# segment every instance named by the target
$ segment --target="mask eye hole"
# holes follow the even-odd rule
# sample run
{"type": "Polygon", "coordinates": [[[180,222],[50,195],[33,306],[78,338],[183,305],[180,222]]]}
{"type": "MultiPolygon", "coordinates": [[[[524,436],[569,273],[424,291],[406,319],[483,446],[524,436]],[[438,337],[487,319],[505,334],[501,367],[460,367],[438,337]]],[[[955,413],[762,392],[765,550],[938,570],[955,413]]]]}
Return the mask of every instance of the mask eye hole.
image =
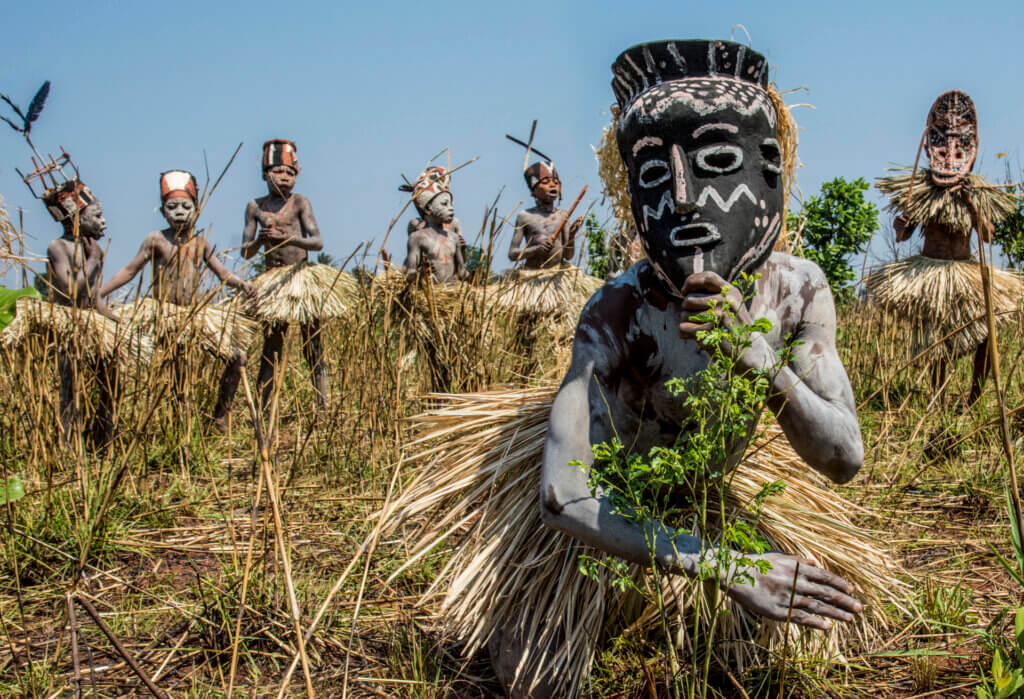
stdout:
{"type": "Polygon", "coordinates": [[[763,167],[767,171],[776,174],[781,174],[782,170],[781,153],[778,141],[773,137],[762,142],[760,146],[763,167]]]}
{"type": "Polygon", "coordinates": [[[743,162],[743,150],[737,146],[726,144],[720,144],[704,147],[697,151],[695,158],[697,167],[707,172],[718,174],[725,174],[733,172],[739,169],[743,162]]]}
{"type": "Polygon", "coordinates": [[[649,189],[657,186],[669,180],[671,176],[671,172],[667,162],[659,159],[653,159],[644,163],[640,168],[638,176],[638,182],[641,187],[645,189],[649,189]]]}

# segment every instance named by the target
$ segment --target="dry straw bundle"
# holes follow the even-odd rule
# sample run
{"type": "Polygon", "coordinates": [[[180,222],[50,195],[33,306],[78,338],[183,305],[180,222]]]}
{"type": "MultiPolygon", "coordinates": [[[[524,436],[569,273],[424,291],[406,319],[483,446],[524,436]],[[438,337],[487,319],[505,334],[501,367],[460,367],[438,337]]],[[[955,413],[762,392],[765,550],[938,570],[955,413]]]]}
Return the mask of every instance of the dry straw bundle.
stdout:
{"type": "Polygon", "coordinates": [[[575,325],[580,312],[593,294],[604,285],[604,280],[585,274],[576,266],[565,265],[557,268],[536,270],[522,269],[512,271],[501,277],[493,287],[493,301],[499,310],[517,315],[532,315],[547,316],[555,322],[570,322],[575,325]]]}
{"type": "Polygon", "coordinates": [[[131,366],[148,364],[152,359],[153,345],[151,338],[124,323],[119,323],[92,310],[71,307],[31,298],[17,299],[15,319],[0,333],[0,339],[5,347],[16,348],[23,346],[30,337],[41,337],[49,345],[77,356],[116,360],[119,364],[131,366]]]}
{"type": "Polygon", "coordinates": [[[345,313],[352,299],[358,292],[358,284],[352,274],[327,265],[304,262],[293,265],[270,269],[252,281],[257,288],[257,298],[248,303],[248,314],[259,321],[267,324],[288,323],[305,324],[324,319],[339,317],[345,313]]]}
{"type": "MultiPolygon", "coordinates": [[[[988,335],[986,321],[980,317],[985,309],[981,273],[976,260],[941,260],[919,255],[873,270],[865,280],[866,289],[871,300],[910,322],[911,352],[914,356],[963,325],[967,327],[946,340],[940,351],[954,357],[973,352],[988,335]]],[[[1024,298],[1024,279],[1016,272],[991,268],[993,310],[998,322],[1004,323],[1014,319],[1013,313],[1024,298]]]]}
{"type": "MultiPolygon", "coordinates": [[[[417,439],[407,445],[406,460],[418,469],[416,477],[388,509],[380,513],[392,533],[402,530],[410,552],[404,570],[447,541],[453,554],[419,602],[434,614],[441,631],[464,641],[467,657],[485,645],[496,629],[515,627],[530,653],[517,670],[524,689],[545,670],[556,669],[561,691],[573,695],[588,674],[602,629],[609,623],[648,629],[654,614],[611,619],[612,611],[628,609],[627,599],[611,585],[611,575],[602,571],[595,580],[578,573],[580,554],[604,555],[542,524],[539,505],[539,471],[555,385],[472,394],[433,396],[438,407],[411,420],[417,439]]],[[[775,426],[757,446],[750,449],[731,484],[730,500],[735,508],[751,501],[765,482],[786,481],[784,494],[768,499],[758,530],[778,549],[810,557],[854,583],[870,611],[855,628],[838,626],[825,636],[790,630],[790,649],[837,658],[843,637],[855,632],[868,639],[885,620],[877,614],[885,600],[902,596],[905,585],[897,578],[898,570],[876,534],[853,525],[848,516],[861,509],[833,491],[797,457],[775,426]]],[[[753,620],[730,601],[725,603],[731,613],[719,620],[722,655],[737,666],[750,661],[761,649],[778,650],[784,641],[785,625],[753,620]]],[[[667,583],[684,606],[708,603],[701,586],[678,576],[667,583]]],[[[648,584],[646,572],[634,567],[631,573],[641,586],[648,584]]]]}
{"type": "MultiPolygon", "coordinates": [[[[972,214],[962,198],[962,190],[951,187],[941,187],[934,184],[927,168],[913,174],[906,170],[902,174],[879,178],[876,183],[878,189],[889,195],[888,211],[904,216],[911,225],[935,223],[947,226],[968,236],[973,228],[972,214]]],[[[967,176],[968,192],[982,219],[998,223],[1017,210],[1017,200],[1003,189],[989,184],[982,175],[972,173],[967,176]]]]}
{"type": "Polygon", "coordinates": [[[140,331],[172,344],[188,348],[197,343],[203,349],[225,359],[233,359],[238,352],[245,352],[259,333],[259,324],[241,315],[235,302],[212,306],[183,306],[150,298],[143,298],[115,309],[122,319],[140,331]]]}

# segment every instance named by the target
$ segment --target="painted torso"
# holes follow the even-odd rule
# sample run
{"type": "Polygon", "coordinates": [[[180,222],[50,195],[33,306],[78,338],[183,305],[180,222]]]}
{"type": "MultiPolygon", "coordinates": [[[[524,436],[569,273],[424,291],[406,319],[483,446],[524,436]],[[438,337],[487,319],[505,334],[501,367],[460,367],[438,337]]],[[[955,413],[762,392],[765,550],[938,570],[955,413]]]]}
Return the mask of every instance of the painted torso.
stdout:
{"type": "MultiPolygon", "coordinates": [[[[529,247],[541,244],[552,237],[565,217],[567,212],[557,208],[546,210],[536,206],[518,213],[516,224],[516,228],[521,230],[524,236],[523,247],[529,247]]],[[[539,254],[528,255],[524,261],[524,267],[528,269],[556,268],[563,262],[564,252],[564,246],[568,233],[569,221],[559,235],[553,242],[551,252],[546,258],[539,254]]]]}
{"type": "Polygon", "coordinates": [[[201,284],[207,249],[207,242],[202,236],[176,237],[174,231],[168,228],[162,231],[153,232],[149,235],[152,253],[152,267],[155,296],[161,300],[181,305],[188,305],[193,302],[201,284]]]}
{"type": "Polygon", "coordinates": [[[441,228],[425,225],[410,234],[411,242],[419,248],[421,264],[425,262],[429,264],[435,280],[439,282],[448,282],[456,277],[456,253],[460,238],[457,231],[461,228],[456,218],[451,223],[441,228]]]}
{"type": "MultiPolygon", "coordinates": [[[[667,446],[673,443],[688,420],[688,411],[681,397],[673,396],[664,385],[670,378],[690,378],[708,366],[709,358],[695,342],[681,338],[678,331],[681,318],[679,301],[660,292],[662,286],[649,262],[644,260],[599,290],[584,309],[577,332],[577,342],[584,337],[596,355],[594,380],[589,387],[591,444],[609,440],[616,435],[635,451],[646,453],[653,445],[667,446]]],[[[753,318],[768,318],[773,328],[764,338],[776,352],[784,347],[784,338],[798,329],[809,301],[808,280],[812,263],[776,252],[763,266],[749,310],[753,318]]],[[[746,445],[738,445],[737,453],[746,445]]]]}
{"type": "MultiPolygon", "coordinates": [[[[281,235],[302,238],[303,232],[300,215],[300,208],[306,201],[304,195],[293,193],[287,199],[268,195],[255,200],[258,209],[256,215],[261,234],[265,231],[275,232],[281,235]]],[[[265,256],[266,267],[271,268],[290,265],[308,260],[308,252],[294,245],[282,245],[269,250],[265,256]]]]}
{"type": "Polygon", "coordinates": [[[81,308],[90,308],[94,306],[101,278],[104,254],[97,241],[85,237],[80,245],[65,236],[52,241],[48,253],[49,278],[52,289],[50,300],[61,305],[74,305],[81,308]]]}

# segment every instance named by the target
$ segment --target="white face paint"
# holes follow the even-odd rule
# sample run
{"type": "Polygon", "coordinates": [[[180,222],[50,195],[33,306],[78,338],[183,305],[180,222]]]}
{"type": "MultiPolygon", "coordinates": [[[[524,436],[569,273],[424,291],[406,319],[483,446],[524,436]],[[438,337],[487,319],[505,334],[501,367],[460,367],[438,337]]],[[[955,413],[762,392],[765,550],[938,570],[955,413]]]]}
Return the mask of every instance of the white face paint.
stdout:
{"type": "Polygon", "coordinates": [[[454,209],[451,194],[447,192],[443,192],[435,197],[427,204],[426,211],[427,215],[442,223],[448,223],[452,221],[454,217],[454,209]]]}
{"type": "Polygon", "coordinates": [[[179,228],[185,227],[191,222],[195,209],[195,204],[190,198],[184,197],[170,197],[162,205],[161,210],[166,220],[172,227],[179,228]]]}

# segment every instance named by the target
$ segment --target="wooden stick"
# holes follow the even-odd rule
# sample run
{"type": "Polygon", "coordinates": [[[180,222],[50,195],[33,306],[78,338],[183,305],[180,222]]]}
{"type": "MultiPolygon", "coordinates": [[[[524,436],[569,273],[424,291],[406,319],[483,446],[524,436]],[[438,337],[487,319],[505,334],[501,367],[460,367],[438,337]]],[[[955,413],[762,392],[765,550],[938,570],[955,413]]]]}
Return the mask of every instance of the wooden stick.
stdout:
{"type": "Polygon", "coordinates": [[[166,699],[166,695],[158,688],[137,663],[129,651],[122,646],[120,642],[105,623],[97,611],[85,598],[74,595],[74,601],[78,602],[92,619],[133,671],[142,681],[153,695],[159,699],[166,699]]]}
{"type": "Polygon", "coordinates": [[[69,622],[69,628],[71,639],[71,643],[73,667],[74,695],[75,699],[81,699],[81,678],[80,661],[77,634],[77,622],[71,593],[67,593],[66,598],[67,610],[69,622]]]}
{"type": "MultiPolygon", "coordinates": [[[[985,236],[983,229],[988,229],[989,222],[981,218],[970,199],[970,192],[964,189],[963,193],[970,207],[972,220],[976,230],[979,247],[979,267],[981,272],[987,320],[989,343],[989,358],[999,410],[1001,442],[1009,470],[1011,495],[1011,505],[1014,511],[1016,532],[1019,541],[1024,541],[1021,503],[1014,457],[1014,450],[1009,432],[1008,417],[1001,383],[995,319],[993,307],[989,260],[986,255],[985,236]]],[[[991,254],[990,246],[987,254],[991,254]]]]}
{"type": "Polygon", "coordinates": [[[546,242],[551,242],[561,233],[566,223],[567,222],[587,191],[588,187],[585,185],[560,223],[558,227],[554,232],[547,240],[546,242]]]}
{"type": "MultiPolygon", "coordinates": [[[[310,699],[315,696],[312,685],[308,659],[301,625],[300,612],[295,593],[290,561],[284,538],[285,537],[280,510],[279,496],[271,466],[268,447],[269,435],[258,443],[263,478],[266,482],[268,495],[271,503],[275,529],[275,537],[282,560],[282,566],[284,570],[286,589],[289,599],[289,605],[295,632],[299,655],[303,669],[307,695],[310,699]]],[[[251,410],[256,411],[247,379],[243,374],[243,379],[247,400],[250,404],[251,410]]],[[[271,407],[270,431],[275,422],[277,400],[271,407]]],[[[275,389],[279,390],[284,376],[278,379],[275,389]]]]}

